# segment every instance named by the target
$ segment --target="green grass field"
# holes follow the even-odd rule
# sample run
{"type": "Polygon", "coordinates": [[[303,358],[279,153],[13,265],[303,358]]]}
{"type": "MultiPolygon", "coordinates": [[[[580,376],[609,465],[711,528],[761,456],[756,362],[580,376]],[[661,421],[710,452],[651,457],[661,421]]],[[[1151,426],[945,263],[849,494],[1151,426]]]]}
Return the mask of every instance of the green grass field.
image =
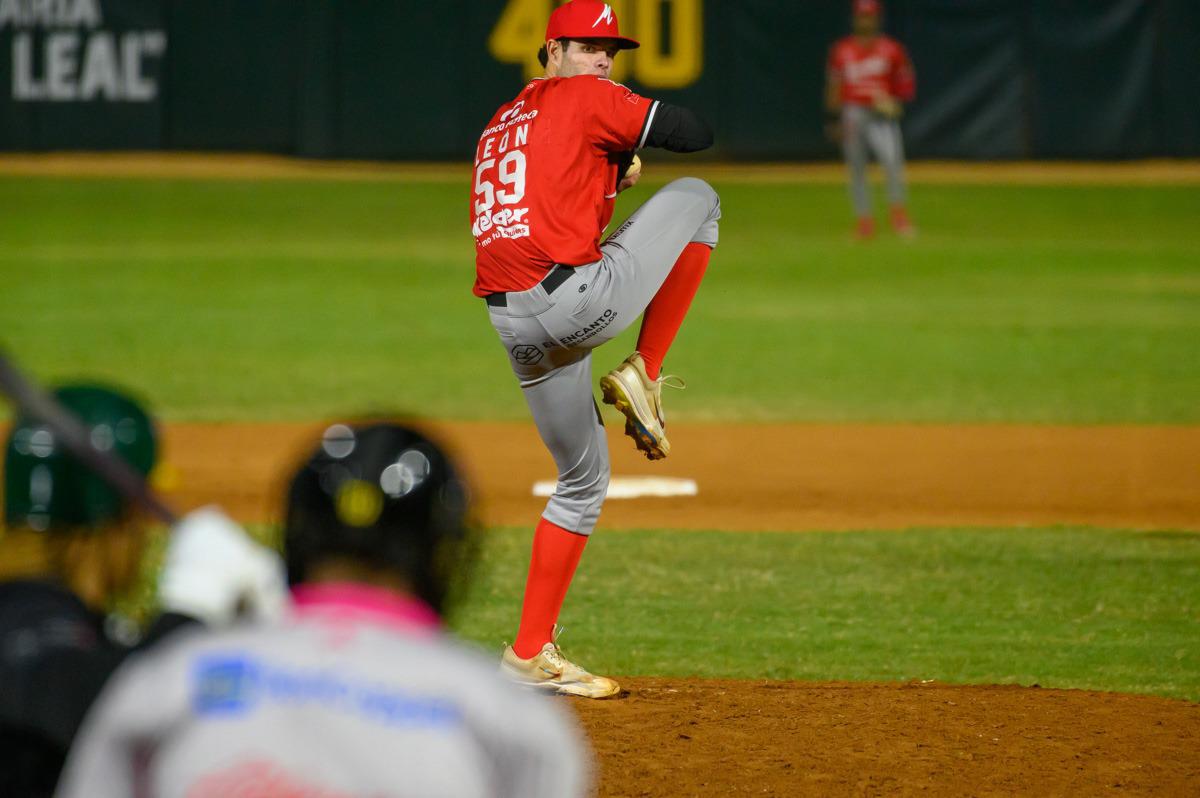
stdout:
{"type": "MultiPolygon", "coordinates": [[[[695,388],[672,399],[676,419],[991,421],[1189,423],[1200,420],[1200,194],[1196,188],[917,187],[913,203],[923,236],[909,246],[886,237],[868,246],[850,242],[847,203],[839,186],[723,185],[722,244],[669,365],[695,388]]],[[[0,178],[1,338],[41,377],[88,373],[140,387],[172,419],[304,419],[372,408],[412,409],[438,417],[524,419],[526,409],[504,365],[481,303],[470,295],[473,265],[463,186],[453,183],[38,179],[0,178]]],[[[626,195],[617,217],[650,193],[640,188],[626,195]]],[[[609,348],[615,362],[631,338],[609,348]]]]}
{"type": "MultiPolygon", "coordinates": [[[[724,202],[722,244],[669,364],[692,388],[671,399],[676,419],[1200,424],[1200,191],[1194,188],[915,186],[912,204],[922,237],[908,245],[886,236],[868,246],[850,241],[847,201],[836,185],[717,184],[724,202]]],[[[473,266],[464,187],[453,183],[5,178],[0,178],[0,343],[43,380],[90,375],[137,388],[166,419],[308,419],[373,409],[413,410],[438,418],[525,420],[526,411],[479,301],[469,294],[473,266]]],[[[1200,699],[1200,535],[1067,529],[780,534],[603,531],[593,539],[564,614],[567,648],[593,667],[618,673],[821,679],[934,679],[1104,688],[1200,699]]],[[[529,531],[505,529],[489,534],[481,583],[457,620],[463,634],[490,647],[514,632],[529,531]]],[[[650,193],[641,187],[624,197],[618,216],[650,193]]],[[[632,345],[629,336],[608,349],[614,362],[632,345]]]]}
{"type": "MultiPolygon", "coordinates": [[[[1200,614],[1200,534],[1057,529],[987,530],[936,529],[902,532],[820,533],[760,533],[605,531],[591,542],[563,611],[564,647],[588,652],[587,663],[606,673],[748,678],[879,680],[933,679],[966,683],[1013,683],[1152,693],[1200,700],[1200,651],[1196,650],[1200,614]]],[[[465,636],[493,650],[511,636],[528,560],[528,530],[504,530],[490,536],[480,582],[455,624],[465,636]]]]}

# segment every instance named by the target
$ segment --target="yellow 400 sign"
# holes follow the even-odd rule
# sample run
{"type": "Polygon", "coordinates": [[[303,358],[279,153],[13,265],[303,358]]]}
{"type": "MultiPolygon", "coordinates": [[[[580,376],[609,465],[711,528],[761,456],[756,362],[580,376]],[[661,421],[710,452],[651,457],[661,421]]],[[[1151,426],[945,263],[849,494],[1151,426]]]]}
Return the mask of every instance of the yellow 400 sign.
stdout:
{"type": "MultiPolygon", "coordinates": [[[[616,59],[611,77],[619,82],[631,76],[640,84],[652,88],[681,88],[695,83],[702,71],[702,34],[703,0],[611,0],[610,4],[620,22],[622,34],[639,41],[640,49],[625,52],[616,59]]],[[[535,55],[542,44],[547,22],[555,3],[551,0],[509,0],[489,38],[489,51],[500,62],[522,64],[527,80],[539,76],[544,72],[535,55]]]]}

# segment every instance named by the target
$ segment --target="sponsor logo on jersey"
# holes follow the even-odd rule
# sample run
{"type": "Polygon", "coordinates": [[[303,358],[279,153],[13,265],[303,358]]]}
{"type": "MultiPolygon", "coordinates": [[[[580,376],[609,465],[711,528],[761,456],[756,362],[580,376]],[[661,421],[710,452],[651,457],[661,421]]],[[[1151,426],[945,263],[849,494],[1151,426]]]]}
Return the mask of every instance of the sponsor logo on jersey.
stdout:
{"type": "Polygon", "coordinates": [[[499,123],[484,130],[480,137],[481,140],[489,136],[502,131],[516,124],[529,121],[536,119],[539,113],[538,109],[533,109],[527,112],[519,114],[505,119],[503,114],[499,123]]]}
{"type": "Polygon", "coordinates": [[[508,110],[503,113],[500,118],[500,122],[506,122],[520,113],[525,104],[525,100],[521,100],[516,103],[508,110]]]}
{"type": "Polygon", "coordinates": [[[262,675],[249,658],[235,656],[227,658],[216,657],[204,660],[196,670],[192,698],[193,710],[199,715],[237,715],[248,711],[257,701],[257,697],[261,689],[262,675]]]}
{"type": "Polygon", "coordinates": [[[463,722],[461,710],[449,698],[412,692],[394,685],[344,675],[328,667],[317,669],[286,663],[270,662],[250,652],[233,652],[202,657],[192,669],[191,705],[197,717],[215,719],[244,715],[271,706],[282,706],[353,715],[382,726],[408,728],[441,728],[457,726],[463,722]]]}
{"type": "Polygon", "coordinates": [[[499,238],[514,239],[530,236],[530,229],[528,224],[523,223],[529,208],[505,208],[492,213],[485,213],[477,216],[472,226],[472,235],[478,239],[491,231],[491,235],[479,241],[481,246],[486,245],[499,238]]]}

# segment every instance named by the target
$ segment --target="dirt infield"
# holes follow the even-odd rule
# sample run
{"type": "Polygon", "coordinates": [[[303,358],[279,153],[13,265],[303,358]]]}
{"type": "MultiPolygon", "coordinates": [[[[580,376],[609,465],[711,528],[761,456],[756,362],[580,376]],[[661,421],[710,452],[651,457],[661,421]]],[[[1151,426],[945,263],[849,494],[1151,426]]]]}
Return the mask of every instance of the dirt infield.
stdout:
{"type": "MultiPolygon", "coordinates": [[[[896,529],[918,526],[1002,526],[1070,524],[1131,528],[1200,530],[1200,426],[1061,427],[1022,425],[673,425],[673,456],[665,463],[649,463],[637,454],[614,422],[609,429],[614,474],[686,477],[698,481],[698,497],[609,501],[600,528],[660,528],[737,530],[896,529]]],[[[183,508],[216,501],[245,521],[275,520],[283,473],[320,434],[320,424],[172,424],[164,432],[173,498],[183,508]]],[[[531,494],[534,481],[554,478],[553,464],[530,424],[458,423],[433,427],[468,463],[488,525],[530,525],[545,503],[531,494]]]]}
{"type": "Polygon", "coordinates": [[[841,684],[655,679],[625,679],[629,694],[622,700],[571,703],[588,732],[599,758],[601,796],[836,795],[1126,795],[1193,796],[1200,794],[1200,704],[1128,695],[1012,687],[841,684]]]}

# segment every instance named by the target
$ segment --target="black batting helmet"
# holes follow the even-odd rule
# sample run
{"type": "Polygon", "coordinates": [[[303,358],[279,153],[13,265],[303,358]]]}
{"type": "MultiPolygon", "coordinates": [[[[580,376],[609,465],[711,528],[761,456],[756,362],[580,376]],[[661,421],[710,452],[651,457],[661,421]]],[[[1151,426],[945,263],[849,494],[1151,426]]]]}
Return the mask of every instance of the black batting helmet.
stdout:
{"type": "Polygon", "coordinates": [[[290,584],[305,582],[312,565],[325,558],[347,558],[369,566],[391,570],[411,585],[415,594],[441,613],[465,580],[474,558],[474,526],[470,521],[470,499],[468,487],[443,449],[413,427],[396,423],[375,423],[359,425],[334,424],[325,430],[317,450],[295,475],[289,487],[283,543],[290,584]]]}

